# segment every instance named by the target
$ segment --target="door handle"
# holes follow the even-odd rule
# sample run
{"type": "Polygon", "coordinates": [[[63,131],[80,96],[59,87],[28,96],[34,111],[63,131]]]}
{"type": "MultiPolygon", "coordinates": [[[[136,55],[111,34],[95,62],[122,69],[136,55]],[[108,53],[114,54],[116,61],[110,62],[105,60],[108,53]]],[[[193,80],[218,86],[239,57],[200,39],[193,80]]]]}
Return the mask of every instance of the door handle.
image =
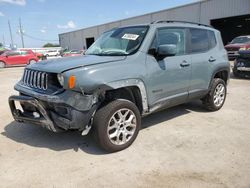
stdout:
{"type": "Polygon", "coordinates": [[[189,64],[188,62],[184,60],[180,65],[182,67],[186,67],[190,66],[190,62],[189,64]]]}
{"type": "Polygon", "coordinates": [[[208,61],[211,62],[213,62],[217,60],[215,58],[211,56],[208,61]]]}

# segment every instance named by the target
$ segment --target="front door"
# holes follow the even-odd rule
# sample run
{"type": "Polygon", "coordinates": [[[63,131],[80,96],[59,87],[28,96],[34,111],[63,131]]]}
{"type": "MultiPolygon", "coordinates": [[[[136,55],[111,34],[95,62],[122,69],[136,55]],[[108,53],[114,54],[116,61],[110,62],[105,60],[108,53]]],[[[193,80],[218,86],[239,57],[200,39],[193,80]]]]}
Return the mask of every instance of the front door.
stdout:
{"type": "Polygon", "coordinates": [[[7,54],[7,58],[6,61],[7,61],[9,65],[18,65],[23,64],[23,59],[19,51],[12,51],[7,54]]]}
{"type": "Polygon", "coordinates": [[[148,54],[146,62],[147,70],[147,86],[148,84],[147,90],[149,98],[148,100],[151,108],[163,105],[173,105],[178,103],[182,103],[186,101],[188,97],[188,91],[191,74],[191,56],[186,54],[186,40],[187,30],[184,28],[159,28],[156,33],[155,38],[151,45],[150,49],[157,49],[161,45],[176,45],[176,54],[173,56],[166,57],[160,61],[157,57],[157,55],[152,55],[148,54]]]}

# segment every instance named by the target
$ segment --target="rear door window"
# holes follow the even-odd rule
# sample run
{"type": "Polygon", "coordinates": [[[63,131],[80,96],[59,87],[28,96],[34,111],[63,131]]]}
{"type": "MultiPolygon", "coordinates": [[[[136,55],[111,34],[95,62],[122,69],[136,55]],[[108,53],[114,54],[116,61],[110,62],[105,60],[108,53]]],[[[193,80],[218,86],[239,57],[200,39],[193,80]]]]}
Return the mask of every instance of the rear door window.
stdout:
{"type": "Polygon", "coordinates": [[[210,43],[208,38],[208,34],[207,30],[201,29],[197,29],[194,28],[190,29],[191,38],[190,51],[192,53],[196,53],[205,52],[209,50],[210,43]]]}
{"type": "Polygon", "coordinates": [[[30,54],[28,51],[21,51],[21,55],[25,55],[30,54]]]}
{"type": "Polygon", "coordinates": [[[20,52],[16,51],[11,51],[13,52],[9,52],[8,55],[9,56],[16,56],[20,55],[20,52]]]}
{"type": "Polygon", "coordinates": [[[215,47],[217,42],[216,41],[215,33],[212,31],[208,30],[208,34],[209,44],[209,49],[211,49],[215,47]]]}

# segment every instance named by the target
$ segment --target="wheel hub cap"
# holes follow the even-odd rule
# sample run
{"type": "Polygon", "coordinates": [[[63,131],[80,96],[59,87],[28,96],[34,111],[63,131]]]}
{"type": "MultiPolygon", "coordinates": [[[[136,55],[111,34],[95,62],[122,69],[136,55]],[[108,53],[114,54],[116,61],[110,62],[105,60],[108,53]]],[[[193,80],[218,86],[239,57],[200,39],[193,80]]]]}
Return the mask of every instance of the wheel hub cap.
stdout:
{"type": "Polygon", "coordinates": [[[220,106],[222,105],[225,99],[225,86],[222,84],[218,84],[216,87],[215,91],[214,92],[214,102],[215,106],[219,107],[220,106]]]}
{"type": "Polygon", "coordinates": [[[128,109],[124,108],[125,109],[121,109],[115,112],[111,118],[110,118],[107,131],[108,137],[111,142],[116,145],[122,145],[127,143],[133,136],[135,132],[136,128],[136,117],[134,113],[134,112],[128,109]]]}

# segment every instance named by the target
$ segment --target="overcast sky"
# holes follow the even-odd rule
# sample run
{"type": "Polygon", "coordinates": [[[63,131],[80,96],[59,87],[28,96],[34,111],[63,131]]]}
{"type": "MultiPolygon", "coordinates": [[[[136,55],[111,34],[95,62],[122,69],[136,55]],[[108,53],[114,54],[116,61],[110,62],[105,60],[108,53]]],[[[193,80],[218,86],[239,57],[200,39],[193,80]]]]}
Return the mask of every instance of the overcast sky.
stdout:
{"type": "Polygon", "coordinates": [[[6,44],[10,44],[10,36],[8,26],[8,20],[10,20],[13,36],[14,43],[19,47],[21,47],[21,41],[20,36],[18,33],[18,20],[21,18],[24,31],[26,35],[24,39],[25,47],[40,47],[47,42],[58,43],[58,34],[86,27],[135,16],[164,9],[191,3],[198,0],[122,0],[93,0],[89,1],[85,0],[70,0],[72,1],[65,0],[0,0],[0,42],[3,42],[3,36],[4,36],[6,44]]]}

